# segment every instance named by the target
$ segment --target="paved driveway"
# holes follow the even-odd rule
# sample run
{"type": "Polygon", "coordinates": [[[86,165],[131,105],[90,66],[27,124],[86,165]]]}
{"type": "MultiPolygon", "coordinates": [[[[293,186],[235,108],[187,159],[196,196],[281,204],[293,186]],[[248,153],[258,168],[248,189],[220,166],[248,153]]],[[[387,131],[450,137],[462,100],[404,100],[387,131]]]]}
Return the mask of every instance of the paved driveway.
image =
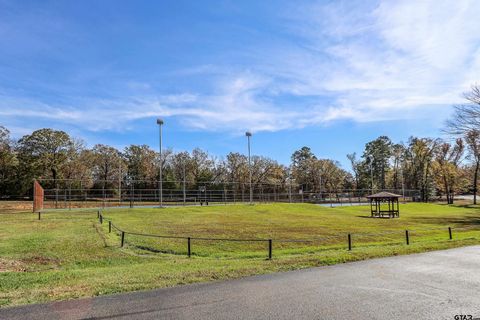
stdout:
{"type": "Polygon", "coordinates": [[[423,319],[454,319],[457,314],[471,315],[475,318],[480,316],[480,246],[469,247],[405,256],[393,257],[297,271],[245,278],[231,281],[183,286],[174,288],[124,294],[0,310],[0,319],[210,319],[423,319]]]}

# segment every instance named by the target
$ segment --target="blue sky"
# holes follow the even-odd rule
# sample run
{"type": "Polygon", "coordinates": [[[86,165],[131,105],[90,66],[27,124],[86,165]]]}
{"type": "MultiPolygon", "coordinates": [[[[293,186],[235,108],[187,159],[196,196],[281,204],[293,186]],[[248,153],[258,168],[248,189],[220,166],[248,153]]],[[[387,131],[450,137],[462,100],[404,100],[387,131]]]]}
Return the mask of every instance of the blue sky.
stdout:
{"type": "Polygon", "coordinates": [[[156,149],[158,143],[155,119],[159,116],[164,118],[165,145],[178,151],[201,147],[220,157],[231,151],[246,152],[244,131],[253,130],[253,152],[287,163],[292,152],[305,145],[310,146],[318,156],[336,159],[347,166],[346,154],[355,151],[360,153],[365,143],[381,135],[388,135],[395,141],[406,141],[409,136],[441,136],[440,130],[453,104],[463,103],[462,94],[480,78],[480,7],[476,1],[205,1],[20,1],[0,0],[0,125],[6,126],[17,138],[38,128],[47,127],[64,130],[92,146],[97,143],[110,144],[120,148],[130,144],[148,144],[156,149]]]}

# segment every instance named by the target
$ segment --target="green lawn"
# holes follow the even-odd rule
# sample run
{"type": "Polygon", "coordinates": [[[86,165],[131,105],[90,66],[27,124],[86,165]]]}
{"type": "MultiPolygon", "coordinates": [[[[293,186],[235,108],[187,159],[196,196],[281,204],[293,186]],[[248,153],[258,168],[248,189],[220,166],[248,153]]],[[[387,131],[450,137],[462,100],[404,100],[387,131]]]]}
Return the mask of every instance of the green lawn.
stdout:
{"type": "Polygon", "coordinates": [[[270,204],[265,205],[238,205],[157,209],[111,209],[103,211],[103,215],[124,231],[175,236],[250,239],[273,239],[273,261],[266,260],[268,242],[239,242],[192,240],[192,258],[186,257],[187,243],[185,239],[166,239],[139,237],[127,233],[124,247],[120,248],[120,237],[116,232],[108,233],[108,223],[99,224],[96,211],[47,212],[39,222],[32,213],[16,213],[0,214],[0,306],[7,306],[177,285],[202,281],[208,281],[352,261],[376,257],[404,254],[480,243],[480,208],[426,204],[401,205],[401,219],[369,219],[369,207],[344,207],[330,208],[307,204],[270,204]],[[353,251],[347,251],[347,233],[352,233],[353,251]],[[405,228],[410,231],[410,246],[405,245],[405,228]],[[454,240],[449,241],[448,226],[452,227],[454,240]],[[300,242],[282,242],[288,239],[300,242]]]}

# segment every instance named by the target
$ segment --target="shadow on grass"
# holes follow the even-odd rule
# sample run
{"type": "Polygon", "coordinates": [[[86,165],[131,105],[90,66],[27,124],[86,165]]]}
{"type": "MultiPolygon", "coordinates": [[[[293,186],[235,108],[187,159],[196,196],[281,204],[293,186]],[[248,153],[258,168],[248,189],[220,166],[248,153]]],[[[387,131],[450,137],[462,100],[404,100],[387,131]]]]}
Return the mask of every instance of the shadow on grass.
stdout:
{"type": "Polygon", "coordinates": [[[470,227],[480,227],[480,217],[475,217],[459,217],[458,218],[454,217],[415,217],[409,218],[413,221],[423,224],[433,224],[447,227],[451,226],[470,227]]]}
{"type": "Polygon", "coordinates": [[[133,247],[140,250],[144,250],[149,252],[156,253],[168,254],[175,255],[186,255],[186,253],[181,253],[171,250],[164,250],[156,249],[151,247],[138,245],[130,245],[133,247]]]}
{"type": "Polygon", "coordinates": [[[373,217],[365,215],[363,216],[357,215],[359,216],[355,216],[361,218],[376,219],[387,219],[385,220],[394,219],[398,219],[398,217],[394,218],[386,216],[378,217],[373,217]]]}

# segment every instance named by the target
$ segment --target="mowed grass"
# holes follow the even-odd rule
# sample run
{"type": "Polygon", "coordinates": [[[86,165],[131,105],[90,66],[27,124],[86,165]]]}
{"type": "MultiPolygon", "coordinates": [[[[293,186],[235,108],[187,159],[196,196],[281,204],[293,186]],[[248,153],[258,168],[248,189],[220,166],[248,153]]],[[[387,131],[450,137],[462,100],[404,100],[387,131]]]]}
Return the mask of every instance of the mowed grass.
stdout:
{"type": "MultiPolygon", "coordinates": [[[[106,210],[102,212],[103,216],[112,221],[118,228],[127,232],[126,242],[131,248],[140,249],[148,251],[178,254],[187,254],[187,243],[185,239],[170,239],[130,235],[128,232],[177,237],[243,240],[265,240],[272,239],[275,256],[295,253],[314,252],[320,249],[342,247],[346,247],[347,235],[351,234],[355,246],[405,242],[405,230],[409,230],[411,242],[437,239],[442,240],[448,239],[448,227],[452,227],[454,233],[460,232],[464,235],[465,229],[480,227],[479,209],[465,207],[457,207],[429,204],[410,204],[402,206],[401,219],[370,219],[370,206],[350,206],[331,208],[314,205],[266,204],[251,206],[246,205],[199,207],[183,207],[164,209],[106,210]]],[[[268,241],[249,241],[203,240],[191,239],[192,254],[204,257],[265,257],[268,253],[268,241]]]]}
{"type": "Polygon", "coordinates": [[[266,204],[252,206],[246,205],[137,209],[109,209],[102,212],[104,217],[112,220],[117,227],[128,232],[190,237],[240,239],[273,239],[273,260],[267,260],[268,242],[243,242],[192,240],[192,258],[186,257],[187,243],[185,239],[164,239],[135,236],[127,233],[125,246],[120,248],[120,237],[116,232],[108,233],[108,223],[99,224],[96,211],[86,210],[44,213],[40,222],[33,213],[0,214],[0,306],[7,306],[170,286],[196,282],[216,280],[346,262],[378,257],[426,251],[480,243],[480,209],[476,207],[427,204],[413,204],[401,205],[401,219],[369,219],[369,207],[363,206],[330,208],[307,204],[266,204]],[[352,233],[353,251],[347,251],[347,233],[352,233]],[[410,231],[410,246],[405,245],[405,229],[410,231]],[[448,238],[448,226],[452,227],[454,240],[448,238]],[[283,242],[295,239],[299,242],[283,242]]]}

